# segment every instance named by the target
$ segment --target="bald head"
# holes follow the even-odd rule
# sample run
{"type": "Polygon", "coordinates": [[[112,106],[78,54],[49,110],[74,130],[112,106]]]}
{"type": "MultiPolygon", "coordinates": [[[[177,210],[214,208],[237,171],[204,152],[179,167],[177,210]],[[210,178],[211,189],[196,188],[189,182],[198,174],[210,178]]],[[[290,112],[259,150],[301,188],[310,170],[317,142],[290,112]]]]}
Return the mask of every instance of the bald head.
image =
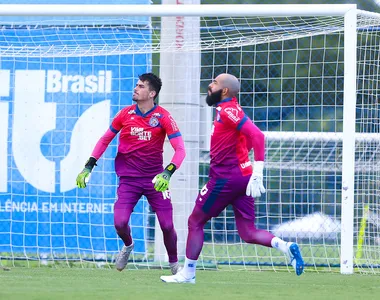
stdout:
{"type": "Polygon", "coordinates": [[[215,78],[215,81],[217,81],[222,89],[227,88],[228,90],[227,97],[236,97],[240,90],[240,84],[237,78],[234,76],[230,74],[226,73],[222,73],[215,78]]]}
{"type": "Polygon", "coordinates": [[[230,74],[226,73],[222,73],[213,80],[208,87],[208,94],[205,99],[207,104],[210,106],[217,105],[221,101],[230,98],[236,97],[240,90],[240,84],[237,78],[230,74]]]}

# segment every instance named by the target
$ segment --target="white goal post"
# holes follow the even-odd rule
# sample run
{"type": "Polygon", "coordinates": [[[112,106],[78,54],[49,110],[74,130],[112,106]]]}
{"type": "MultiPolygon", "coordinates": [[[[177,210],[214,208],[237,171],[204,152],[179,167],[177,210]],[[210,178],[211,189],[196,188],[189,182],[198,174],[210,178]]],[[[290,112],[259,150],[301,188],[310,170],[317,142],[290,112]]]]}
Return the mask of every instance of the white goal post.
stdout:
{"type": "MultiPolygon", "coordinates": [[[[171,187],[180,258],[183,259],[187,230],[187,220],[200,187],[206,181],[209,149],[203,144],[209,134],[210,116],[205,111],[203,96],[209,83],[218,73],[229,72],[237,76],[243,85],[238,99],[246,112],[265,133],[267,139],[266,196],[256,202],[258,226],[300,243],[308,268],[332,270],[339,266],[341,274],[351,274],[355,271],[378,273],[380,262],[379,188],[380,136],[379,78],[380,62],[380,15],[359,10],[355,5],[176,5],[0,5],[0,97],[0,154],[0,253],[6,253],[0,259],[15,265],[20,260],[44,262],[73,262],[102,264],[112,262],[121,244],[113,229],[112,210],[117,182],[112,165],[117,146],[113,143],[101,159],[87,191],[78,191],[71,183],[97,140],[116,112],[130,102],[131,92],[139,74],[145,71],[159,72],[164,84],[159,101],[177,120],[186,144],[187,156],[183,165],[172,178],[171,187]],[[26,124],[40,124],[29,129],[26,124]]],[[[205,232],[205,246],[199,261],[202,267],[222,266],[281,270],[288,268],[284,257],[272,250],[244,244],[237,235],[229,209],[210,223],[205,232]]],[[[160,229],[144,199],[136,210],[130,227],[138,246],[131,258],[137,266],[167,266],[160,229]]],[[[168,161],[172,154],[170,144],[165,143],[164,160],[168,161]]]]}

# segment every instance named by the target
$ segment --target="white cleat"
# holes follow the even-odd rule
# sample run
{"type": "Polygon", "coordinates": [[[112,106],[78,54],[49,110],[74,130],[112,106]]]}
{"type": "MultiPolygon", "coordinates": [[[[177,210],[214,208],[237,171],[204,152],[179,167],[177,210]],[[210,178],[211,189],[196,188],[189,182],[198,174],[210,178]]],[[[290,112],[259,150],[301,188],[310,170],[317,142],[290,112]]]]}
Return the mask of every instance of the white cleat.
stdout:
{"type": "Polygon", "coordinates": [[[169,263],[170,269],[171,269],[171,273],[174,275],[181,271],[182,269],[179,264],[180,263],[177,262],[173,263],[169,263]]]}
{"type": "Polygon", "coordinates": [[[115,266],[116,264],[116,268],[118,271],[122,271],[126,266],[127,265],[130,254],[132,251],[134,247],[134,244],[129,245],[131,246],[126,246],[124,245],[122,249],[119,253],[116,259],[115,266]]]}
{"type": "Polygon", "coordinates": [[[163,282],[170,283],[186,283],[195,284],[195,276],[194,276],[191,278],[187,278],[181,273],[183,272],[180,272],[175,275],[169,276],[161,276],[160,278],[163,282]]]}

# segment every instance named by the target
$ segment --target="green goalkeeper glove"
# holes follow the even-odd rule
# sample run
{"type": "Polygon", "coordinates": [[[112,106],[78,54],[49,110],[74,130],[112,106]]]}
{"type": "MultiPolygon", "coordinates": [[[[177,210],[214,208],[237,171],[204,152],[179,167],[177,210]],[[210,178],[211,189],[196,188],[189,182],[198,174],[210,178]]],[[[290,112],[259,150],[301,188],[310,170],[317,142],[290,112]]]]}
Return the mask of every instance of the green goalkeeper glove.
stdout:
{"type": "Polygon", "coordinates": [[[76,183],[79,189],[80,188],[85,188],[90,178],[90,177],[92,170],[96,165],[96,161],[97,161],[94,157],[90,157],[87,161],[84,168],[78,175],[76,179],[76,183]]]}
{"type": "Polygon", "coordinates": [[[170,163],[164,170],[163,172],[157,175],[153,178],[152,182],[156,191],[162,192],[167,190],[169,186],[169,182],[171,177],[175,171],[176,170],[176,166],[172,163],[170,163]]]}

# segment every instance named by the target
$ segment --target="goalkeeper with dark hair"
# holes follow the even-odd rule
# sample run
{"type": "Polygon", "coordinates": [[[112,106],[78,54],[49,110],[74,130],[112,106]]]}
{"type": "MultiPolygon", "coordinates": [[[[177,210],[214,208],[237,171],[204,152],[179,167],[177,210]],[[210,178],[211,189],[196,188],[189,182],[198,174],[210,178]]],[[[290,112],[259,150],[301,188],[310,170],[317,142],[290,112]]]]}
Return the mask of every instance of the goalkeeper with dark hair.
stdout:
{"type": "Polygon", "coordinates": [[[173,223],[173,209],[168,189],[171,176],[179,168],[185,157],[184,143],[181,134],[175,121],[169,112],[154,102],[160,91],[162,84],[160,78],[150,72],[139,76],[132,99],[137,103],[123,108],[114,118],[110,127],[100,139],[96,145],[82,172],[78,175],[76,180],[78,188],[85,188],[91,172],[99,159],[115,136],[120,132],[118,151],[115,160],[115,170],[119,178],[119,185],[117,191],[117,200],[114,205],[114,224],[117,233],[125,244],[116,259],[116,267],[120,272],[125,268],[134,245],[128,223],[133,210],[139,199],[144,194],[156,215],[163,233],[164,242],[168,255],[172,274],[176,274],[178,270],[177,243],[177,236],[173,223]],[[166,134],[175,152],[170,164],[163,170],[163,147],[166,134]]]}

